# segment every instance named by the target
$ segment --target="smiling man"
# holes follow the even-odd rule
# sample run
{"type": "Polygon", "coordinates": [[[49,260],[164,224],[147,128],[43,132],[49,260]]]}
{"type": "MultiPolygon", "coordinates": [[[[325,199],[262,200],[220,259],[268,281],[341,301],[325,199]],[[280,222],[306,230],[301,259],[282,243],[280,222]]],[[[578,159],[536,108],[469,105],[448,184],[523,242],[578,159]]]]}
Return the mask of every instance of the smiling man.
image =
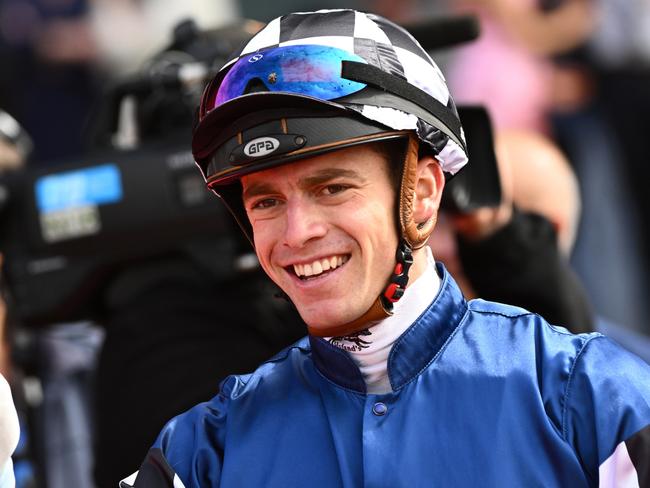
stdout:
{"type": "MultiPolygon", "coordinates": [[[[382,292],[382,286],[389,280],[391,268],[387,264],[393,261],[398,242],[397,233],[386,231],[396,229],[393,207],[397,196],[389,174],[389,163],[384,155],[370,144],[326,154],[293,164],[244,176],[242,180],[244,205],[253,228],[254,242],[262,267],[295,304],[302,318],[317,335],[339,324],[346,324],[361,316],[382,292]]],[[[442,184],[442,172],[438,171],[438,197],[442,184]]],[[[422,270],[411,269],[411,274],[421,274],[422,270]]],[[[438,166],[430,157],[429,164],[438,166]]]]}
{"type": "Polygon", "coordinates": [[[436,65],[407,32],[383,18],[346,9],[286,15],[269,23],[216,76],[204,93],[194,134],[192,150],[209,187],[223,199],[254,246],[263,268],[294,304],[307,326],[308,336],[260,366],[253,374],[227,377],[215,398],[170,421],[161,433],[138,472],[123,482],[123,487],[308,486],[336,487],[489,486],[596,486],[610,481],[649,484],[650,367],[599,334],[573,335],[520,308],[479,300],[467,302],[443,265],[435,262],[426,243],[434,228],[446,176],[453,175],[467,163],[464,135],[451,97],[436,65]]]}

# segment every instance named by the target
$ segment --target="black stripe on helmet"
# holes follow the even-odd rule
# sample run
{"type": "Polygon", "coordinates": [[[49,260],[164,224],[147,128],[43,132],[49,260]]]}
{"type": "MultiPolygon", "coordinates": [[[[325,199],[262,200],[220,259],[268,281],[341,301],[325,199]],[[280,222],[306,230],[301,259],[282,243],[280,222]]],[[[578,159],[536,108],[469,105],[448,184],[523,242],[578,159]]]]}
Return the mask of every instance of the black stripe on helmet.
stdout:
{"type": "Polygon", "coordinates": [[[303,14],[297,13],[287,15],[282,17],[280,24],[280,42],[284,42],[316,37],[343,36],[352,38],[354,36],[355,16],[355,12],[351,10],[343,10],[339,11],[327,11],[303,14]]]}
{"type": "Polygon", "coordinates": [[[376,67],[366,64],[349,61],[342,61],[342,77],[377,87],[410,101],[430,112],[439,122],[444,127],[438,127],[466,151],[466,144],[463,136],[461,123],[456,113],[433,97],[404,80],[394,76],[376,67]]]}
{"type": "Polygon", "coordinates": [[[431,60],[424,50],[410,33],[404,29],[389,21],[373,14],[367,14],[368,18],[377,24],[387,36],[393,46],[399,47],[407,50],[419,56],[431,64],[431,60]]]}

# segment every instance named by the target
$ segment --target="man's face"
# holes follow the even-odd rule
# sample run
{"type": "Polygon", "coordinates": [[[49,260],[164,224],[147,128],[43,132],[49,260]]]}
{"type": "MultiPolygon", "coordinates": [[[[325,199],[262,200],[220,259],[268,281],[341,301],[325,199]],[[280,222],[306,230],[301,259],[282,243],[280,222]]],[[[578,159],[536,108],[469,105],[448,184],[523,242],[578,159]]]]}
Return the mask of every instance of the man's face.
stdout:
{"type": "Polygon", "coordinates": [[[388,174],[388,164],[383,155],[367,145],[333,152],[242,177],[244,204],[253,229],[256,251],[263,269],[292,300],[304,321],[312,328],[325,328],[344,324],[361,316],[383,290],[395,265],[395,253],[398,241],[394,212],[396,195],[388,174]]]}

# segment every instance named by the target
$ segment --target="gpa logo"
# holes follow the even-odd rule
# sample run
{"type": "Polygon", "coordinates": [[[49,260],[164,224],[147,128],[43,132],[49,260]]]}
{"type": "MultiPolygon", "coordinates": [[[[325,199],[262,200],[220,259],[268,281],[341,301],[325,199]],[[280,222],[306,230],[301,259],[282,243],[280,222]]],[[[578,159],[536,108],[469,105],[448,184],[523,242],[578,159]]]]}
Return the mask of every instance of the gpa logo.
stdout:
{"type": "Polygon", "coordinates": [[[257,158],[258,157],[262,157],[272,153],[278,149],[281,143],[276,139],[271,137],[260,137],[262,138],[257,138],[247,143],[244,148],[244,154],[249,157],[257,158]]]}

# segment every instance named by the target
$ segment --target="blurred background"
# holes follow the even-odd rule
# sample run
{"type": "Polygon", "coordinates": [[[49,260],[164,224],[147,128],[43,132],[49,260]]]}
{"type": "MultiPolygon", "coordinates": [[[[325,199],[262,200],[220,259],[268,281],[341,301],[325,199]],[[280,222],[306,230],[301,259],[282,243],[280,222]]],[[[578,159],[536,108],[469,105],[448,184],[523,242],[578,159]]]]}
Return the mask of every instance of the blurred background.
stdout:
{"type": "MultiPolygon", "coordinates": [[[[248,370],[305,332],[290,307],[277,300],[233,224],[203,188],[188,152],[192,115],[205,82],[237,47],[269,20],[286,12],[331,8],[352,8],[375,12],[413,29],[425,47],[434,34],[427,26],[430,19],[471,14],[480,24],[480,36],[471,42],[430,51],[445,73],[456,103],[486,106],[496,135],[506,134],[518,164],[505,170],[499,162],[503,187],[512,179],[522,196],[506,192],[518,207],[544,213],[557,234],[562,257],[579,278],[599,330],[611,329],[622,340],[644,345],[650,335],[648,280],[650,276],[650,204],[644,177],[650,157],[646,120],[650,115],[650,0],[274,0],[0,0],[0,179],[0,240],[4,257],[0,371],[11,382],[21,417],[22,436],[14,461],[18,487],[112,486],[136,469],[165,420],[215,393],[224,374],[248,370]],[[90,186],[96,176],[85,168],[123,177],[122,182],[74,197],[47,179],[53,173],[90,186]],[[540,139],[567,165],[571,189],[557,179],[552,166],[534,166],[540,139]],[[128,178],[139,181],[137,196],[126,192],[128,178]],[[521,189],[528,174],[534,188],[521,189]]],[[[434,254],[444,256],[454,244],[440,232],[433,242],[434,254]]],[[[539,288],[552,286],[540,277],[539,288]]]]}

